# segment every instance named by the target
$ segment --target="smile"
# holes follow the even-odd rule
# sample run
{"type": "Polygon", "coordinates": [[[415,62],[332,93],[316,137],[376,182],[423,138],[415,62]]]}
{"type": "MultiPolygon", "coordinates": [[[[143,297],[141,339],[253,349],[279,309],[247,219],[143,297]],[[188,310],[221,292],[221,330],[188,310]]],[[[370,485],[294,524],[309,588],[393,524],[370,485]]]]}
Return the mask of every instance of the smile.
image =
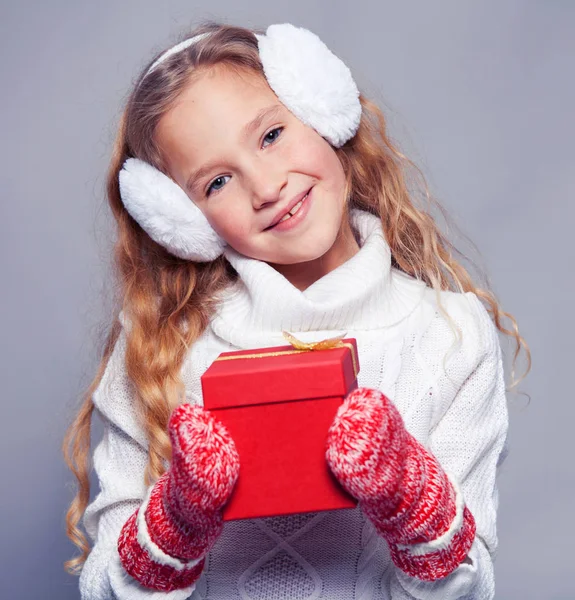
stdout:
{"type": "Polygon", "coordinates": [[[310,199],[313,188],[283,217],[275,226],[268,229],[275,231],[286,231],[295,227],[304,219],[308,211],[310,203],[310,199]]]}

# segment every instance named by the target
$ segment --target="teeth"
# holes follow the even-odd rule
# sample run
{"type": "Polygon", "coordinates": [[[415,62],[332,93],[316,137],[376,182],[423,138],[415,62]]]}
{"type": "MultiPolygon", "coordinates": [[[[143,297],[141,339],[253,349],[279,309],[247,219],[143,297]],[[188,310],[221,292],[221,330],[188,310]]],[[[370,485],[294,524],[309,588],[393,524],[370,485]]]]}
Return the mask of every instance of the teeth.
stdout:
{"type": "Polygon", "coordinates": [[[307,197],[307,193],[303,199],[296,204],[292,209],[292,210],[285,215],[278,223],[278,224],[288,219],[292,216],[297,213],[306,197],[307,197]]]}

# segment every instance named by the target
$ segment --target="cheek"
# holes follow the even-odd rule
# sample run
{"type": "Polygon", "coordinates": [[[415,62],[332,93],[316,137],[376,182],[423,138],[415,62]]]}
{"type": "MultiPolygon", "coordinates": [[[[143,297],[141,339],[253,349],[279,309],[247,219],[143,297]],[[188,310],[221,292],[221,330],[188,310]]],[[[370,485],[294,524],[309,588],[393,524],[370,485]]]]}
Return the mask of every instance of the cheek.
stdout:
{"type": "Polygon", "coordinates": [[[309,170],[315,172],[323,178],[335,179],[334,184],[339,184],[344,177],[343,168],[335,152],[329,143],[315,132],[313,132],[301,143],[296,151],[295,156],[299,162],[309,170]]]}
{"type": "Polygon", "coordinates": [[[220,207],[207,212],[206,215],[210,223],[217,233],[230,242],[243,237],[249,233],[249,223],[247,219],[243,219],[241,215],[236,211],[230,210],[229,205],[225,203],[220,207]]]}

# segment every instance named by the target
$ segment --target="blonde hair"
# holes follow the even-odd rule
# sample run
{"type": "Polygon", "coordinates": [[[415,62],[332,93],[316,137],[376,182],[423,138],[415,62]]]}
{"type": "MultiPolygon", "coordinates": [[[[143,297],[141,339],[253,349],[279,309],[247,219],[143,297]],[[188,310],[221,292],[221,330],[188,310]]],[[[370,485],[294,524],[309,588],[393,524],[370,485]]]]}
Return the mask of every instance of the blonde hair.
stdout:
{"type": "MultiPolygon", "coordinates": [[[[117,239],[114,252],[115,277],[120,291],[123,312],[132,325],[127,336],[125,362],[127,372],[134,385],[136,409],[149,442],[148,461],[144,476],[146,486],[159,478],[172,455],[166,427],[170,414],[183,395],[184,388],[179,373],[188,350],[206,328],[214,311],[217,293],[238,276],[223,256],[210,263],[196,263],[179,259],[151,240],[127,212],[121,200],[118,181],[119,172],[127,157],[139,157],[166,173],[160,150],[153,141],[157,124],[186,86],[205,70],[219,64],[236,70],[248,69],[264,76],[255,36],[249,29],[210,22],[195,29],[192,35],[204,32],[212,34],[165,60],[149,74],[144,75],[157,56],[144,68],[129,97],[121,119],[107,177],[107,193],[109,204],[117,224],[117,239]]],[[[466,269],[453,258],[454,247],[441,233],[431,215],[415,205],[416,197],[408,188],[414,182],[423,190],[426,201],[438,207],[447,220],[448,215],[430,195],[421,171],[394,146],[387,133],[385,117],[376,104],[360,96],[363,112],[358,134],[336,151],[345,170],[351,206],[361,208],[379,216],[392,253],[392,266],[424,281],[436,290],[471,291],[484,301],[498,330],[515,339],[514,365],[522,345],[527,353],[529,365],[524,377],[531,367],[530,351],[511,315],[501,310],[493,293],[475,286],[466,269]],[[510,318],[512,331],[502,326],[502,316],[510,318]]],[[[92,396],[99,384],[122,327],[117,318],[108,334],[98,372],[84,395],[82,405],[66,433],[63,444],[65,460],[77,479],[79,488],[66,514],[67,535],[83,554],[63,564],[69,573],[78,574],[90,551],[87,540],[78,525],[89,502],[90,439],[91,419],[94,407],[92,396]]]]}

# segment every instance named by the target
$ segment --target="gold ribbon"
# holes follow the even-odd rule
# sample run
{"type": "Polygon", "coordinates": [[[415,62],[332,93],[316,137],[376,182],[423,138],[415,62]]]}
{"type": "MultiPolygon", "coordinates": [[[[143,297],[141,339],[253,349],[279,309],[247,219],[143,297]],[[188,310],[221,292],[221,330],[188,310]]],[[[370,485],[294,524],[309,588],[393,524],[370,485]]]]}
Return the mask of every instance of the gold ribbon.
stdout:
{"type": "Polygon", "coordinates": [[[298,354],[303,352],[323,350],[344,347],[349,348],[351,352],[354,374],[356,378],[359,371],[355,349],[352,343],[342,341],[346,334],[345,333],[335,337],[309,343],[301,341],[287,331],[281,331],[286,340],[294,347],[294,350],[288,350],[227,356],[220,356],[215,360],[228,360],[245,359],[269,357],[298,354]]]}

